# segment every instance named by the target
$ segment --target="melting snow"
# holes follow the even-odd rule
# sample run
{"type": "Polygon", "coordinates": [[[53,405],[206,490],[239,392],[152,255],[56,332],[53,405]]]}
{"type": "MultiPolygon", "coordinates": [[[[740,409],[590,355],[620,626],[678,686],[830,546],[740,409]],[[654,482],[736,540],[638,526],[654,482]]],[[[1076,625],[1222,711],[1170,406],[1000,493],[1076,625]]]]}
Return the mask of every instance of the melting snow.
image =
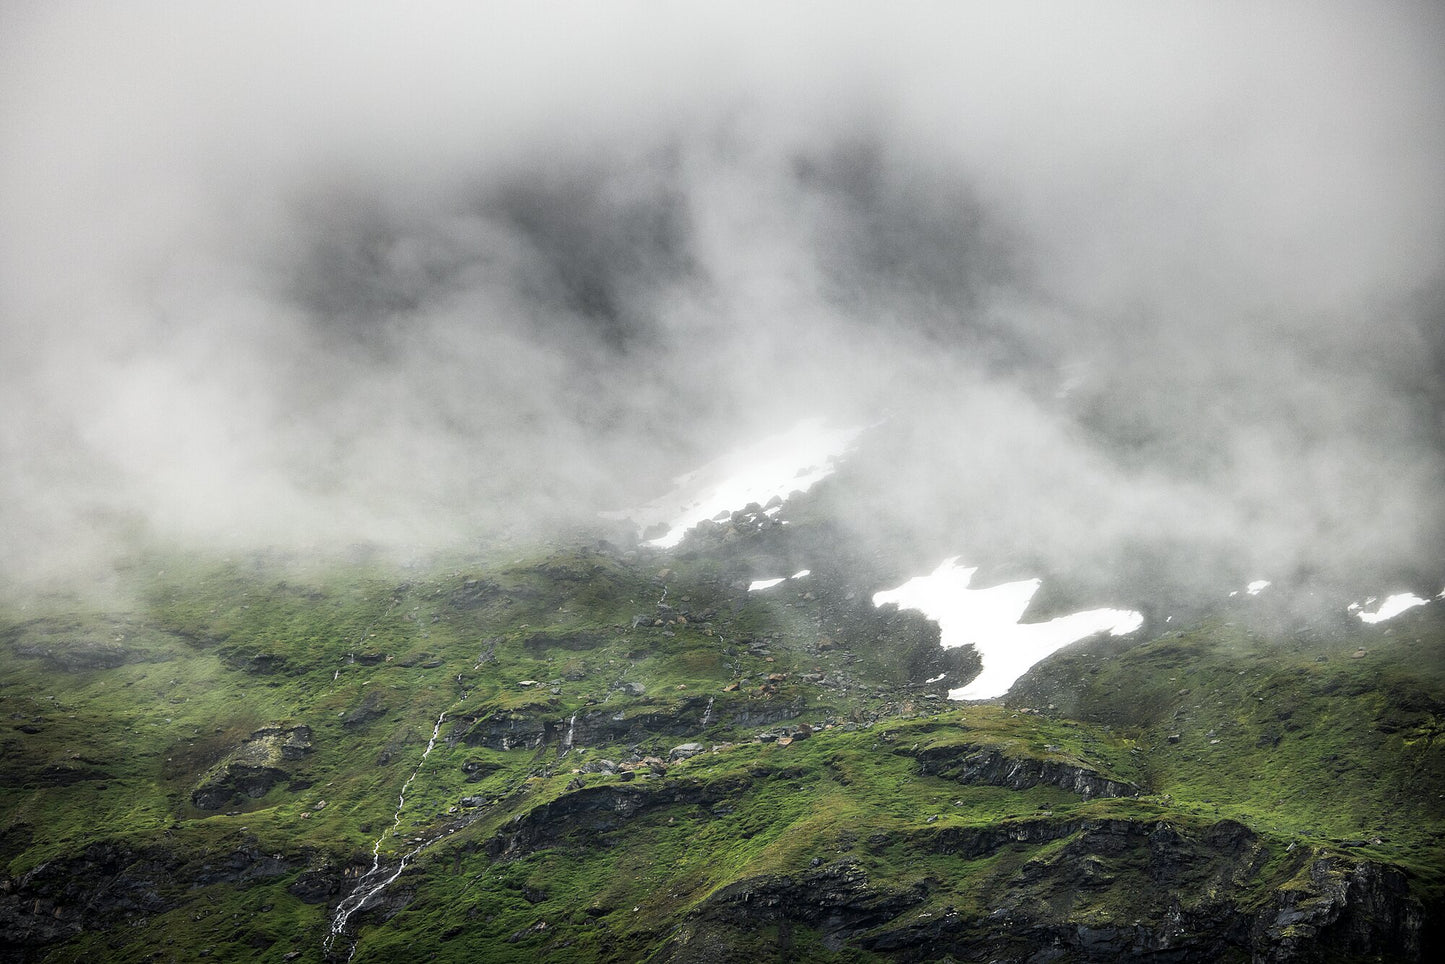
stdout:
{"type": "Polygon", "coordinates": [[[1104,630],[1119,636],[1136,630],[1144,623],[1141,613],[1114,609],[1089,610],[1041,623],[1018,622],[1041,583],[1036,578],[978,590],[968,588],[976,568],[959,566],[955,557],[945,560],[931,575],[914,578],[895,589],[874,594],[874,604],[896,603],[901,608],[917,609],[939,623],[944,648],[973,643],[982,658],[983,672],[967,686],[950,692],[951,699],[982,699],[1000,696],[1035,663],[1065,645],[1104,630]]]}
{"type": "Polygon", "coordinates": [[[677,545],[690,527],[705,520],[726,518],[729,513],[752,503],[765,504],[775,497],[784,498],[796,491],[805,491],[833,472],[837,458],[844,453],[861,431],[861,427],[829,428],[822,418],[809,418],[798,423],[788,430],[762,439],[674,479],[674,488],[667,494],[635,510],[603,514],[612,518],[633,518],[644,529],[666,522],[669,531],[647,544],[665,548],[677,545]]]}
{"type": "Polygon", "coordinates": [[[760,580],[756,580],[751,583],[748,588],[749,592],[768,589],[790,580],[797,579],[810,575],[810,570],[805,569],[796,573],[789,577],[781,577],[770,579],[760,580]]]}
{"type": "MultiPolygon", "coordinates": [[[[1355,613],[1363,622],[1371,624],[1382,622],[1414,607],[1426,604],[1426,600],[1412,593],[1402,593],[1392,595],[1385,599],[1374,612],[1366,612],[1361,605],[1356,603],[1349,606],[1349,611],[1355,613]]],[[[1376,602],[1376,597],[1371,597],[1365,601],[1367,606],[1376,602]]]]}

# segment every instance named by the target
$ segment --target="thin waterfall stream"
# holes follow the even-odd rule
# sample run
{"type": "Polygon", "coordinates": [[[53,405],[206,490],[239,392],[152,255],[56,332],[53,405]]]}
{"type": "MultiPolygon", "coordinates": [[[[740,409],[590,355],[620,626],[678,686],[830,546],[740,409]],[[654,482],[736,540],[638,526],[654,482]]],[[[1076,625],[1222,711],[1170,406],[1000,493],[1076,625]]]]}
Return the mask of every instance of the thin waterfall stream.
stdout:
{"type": "MultiPolygon", "coordinates": [[[[401,788],[393,821],[376,840],[372,848],[373,862],[369,870],[361,876],[352,892],[338,904],[328,934],[323,943],[323,951],[329,954],[351,917],[398,878],[412,858],[431,841],[425,842],[403,855],[394,871],[382,879],[378,879],[383,872],[380,854],[382,845],[388,836],[394,835],[400,824],[408,791],[434,747],[446,715],[444,711],[438,716],[430,738],[418,763],[401,788]]],[[[348,959],[356,952],[354,944],[348,959]]]]}

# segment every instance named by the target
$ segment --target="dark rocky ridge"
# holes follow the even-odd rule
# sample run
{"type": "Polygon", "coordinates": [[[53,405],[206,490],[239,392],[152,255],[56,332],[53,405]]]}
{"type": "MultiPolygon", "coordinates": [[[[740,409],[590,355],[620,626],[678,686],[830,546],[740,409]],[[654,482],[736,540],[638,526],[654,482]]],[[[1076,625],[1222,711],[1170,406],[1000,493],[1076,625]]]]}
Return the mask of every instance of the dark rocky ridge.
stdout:
{"type": "Polygon", "coordinates": [[[801,875],[754,878],[720,890],[699,906],[657,959],[673,962],[720,962],[732,959],[760,925],[801,924],[818,929],[827,948],[859,947],[901,961],[930,961],[957,955],[963,959],[1214,962],[1234,956],[1258,962],[1319,961],[1337,957],[1414,960],[1420,957],[1423,907],[1409,896],[1404,874],[1371,862],[1352,863],[1333,856],[1300,854],[1292,864],[1308,885],[1281,891],[1260,907],[1245,895],[1242,885],[1261,870],[1266,858],[1261,842],[1242,826],[1227,820],[1189,838],[1170,825],[1115,820],[1028,824],[1005,829],[939,833],[926,845],[970,861],[1025,844],[1069,841],[1055,859],[1031,861],[994,896],[999,908],[983,915],[963,913],[950,905],[938,912],[916,912],[929,903],[929,882],[903,890],[876,885],[855,862],[841,861],[801,875]],[[1069,906],[1080,894],[1099,893],[1116,886],[1111,867],[1137,861],[1154,887],[1130,901],[1134,921],[1082,925],[1067,920],[1069,906]],[[1217,896],[1191,907],[1189,885],[1205,885],[1217,896]]]}
{"type": "Polygon", "coordinates": [[[1142,790],[1131,783],[1109,779],[1090,768],[1052,760],[1011,756],[994,747],[965,745],[908,754],[919,760],[921,772],[966,784],[979,783],[1022,790],[1041,785],[1053,785],[1087,799],[1098,797],[1137,797],[1142,790]]]}

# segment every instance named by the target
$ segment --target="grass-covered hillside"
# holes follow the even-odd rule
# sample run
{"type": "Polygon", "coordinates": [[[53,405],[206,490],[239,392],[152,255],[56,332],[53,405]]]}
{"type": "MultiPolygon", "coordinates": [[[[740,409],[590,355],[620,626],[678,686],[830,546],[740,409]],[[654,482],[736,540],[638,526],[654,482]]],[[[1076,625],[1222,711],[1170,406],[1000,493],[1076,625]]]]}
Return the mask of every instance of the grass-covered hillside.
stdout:
{"type": "Polygon", "coordinates": [[[125,576],[131,595],[103,606],[40,600],[9,606],[0,622],[0,960],[46,961],[1023,960],[1414,960],[1439,938],[1445,821],[1445,634],[1436,604],[1376,628],[1347,625],[1322,640],[1258,632],[1242,616],[1144,642],[1086,641],[1035,669],[1003,702],[960,706],[942,697],[977,671],[970,650],[941,651],[935,628],[915,614],[872,609],[870,584],[843,556],[796,558],[787,541],[750,542],[750,526],[698,533],[670,554],[586,540],[537,552],[444,561],[402,572],[358,565],[308,569],[265,559],[141,558],[125,576]],[[814,574],[749,594],[748,580],[810,566],[814,574]]]}

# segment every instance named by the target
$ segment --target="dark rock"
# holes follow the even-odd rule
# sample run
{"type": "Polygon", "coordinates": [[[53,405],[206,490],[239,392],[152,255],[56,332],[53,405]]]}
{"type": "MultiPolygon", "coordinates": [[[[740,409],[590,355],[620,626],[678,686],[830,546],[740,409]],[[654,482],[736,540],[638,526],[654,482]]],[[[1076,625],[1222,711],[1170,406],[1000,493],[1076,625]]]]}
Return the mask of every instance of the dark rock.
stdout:
{"type": "Polygon", "coordinates": [[[277,785],[292,778],[283,764],[302,758],[312,749],[312,732],[309,727],[299,726],[290,728],[272,727],[255,731],[250,738],[234,749],[203,775],[191,795],[192,804],[199,809],[217,811],[244,798],[254,799],[265,796],[277,785]]]}
{"type": "Polygon", "coordinates": [[[330,867],[304,871],[286,888],[292,895],[307,903],[324,903],[341,892],[340,875],[330,867]]]}
{"type": "Polygon", "coordinates": [[[288,779],[287,772],[272,767],[254,766],[233,762],[208,776],[201,786],[197,787],[192,794],[192,802],[198,809],[216,811],[241,798],[259,798],[265,796],[274,786],[288,779]]]}
{"type": "Polygon", "coordinates": [[[503,595],[500,586],[489,580],[468,579],[464,581],[461,587],[450,594],[447,603],[454,609],[465,611],[478,608],[503,595]]]}
{"type": "Polygon", "coordinates": [[[281,654],[232,652],[227,654],[225,663],[233,668],[252,675],[269,675],[283,671],[287,666],[287,659],[281,654]]]}
{"type": "Polygon", "coordinates": [[[42,660],[50,669],[67,673],[111,669],[128,664],[166,661],[176,658],[173,651],[155,648],[156,631],[150,626],[122,618],[108,618],[92,621],[82,621],[56,617],[33,620],[0,630],[0,643],[7,644],[15,656],[42,660]]]}
{"type": "Polygon", "coordinates": [[[70,939],[86,931],[103,931],[172,910],[195,888],[218,883],[238,886],[287,874],[293,865],[286,857],[267,854],[248,844],[234,849],[220,859],[198,866],[174,851],[158,846],[135,849],[116,842],[97,842],[76,855],[43,863],[20,877],[0,879],[0,960],[34,960],[46,956],[42,948],[70,939]]]}
{"type": "Polygon", "coordinates": [[[974,783],[1007,787],[1019,790],[1041,785],[1053,785],[1088,799],[1099,797],[1131,797],[1140,795],[1140,788],[1128,782],[1110,779],[1089,768],[1059,761],[1007,756],[997,748],[966,745],[948,746],[917,751],[900,749],[893,752],[917,757],[922,772],[969,784],[974,783]]]}
{"type": "Polygon", "coordinates": [[[343,716],[341,721],[343,726],[352,729],[360,727],[384,715],[388,709],[377,692],[368,690],[359,704],[343,716]]]}

